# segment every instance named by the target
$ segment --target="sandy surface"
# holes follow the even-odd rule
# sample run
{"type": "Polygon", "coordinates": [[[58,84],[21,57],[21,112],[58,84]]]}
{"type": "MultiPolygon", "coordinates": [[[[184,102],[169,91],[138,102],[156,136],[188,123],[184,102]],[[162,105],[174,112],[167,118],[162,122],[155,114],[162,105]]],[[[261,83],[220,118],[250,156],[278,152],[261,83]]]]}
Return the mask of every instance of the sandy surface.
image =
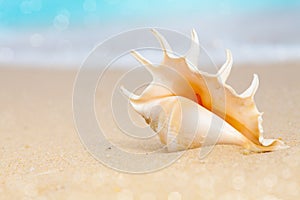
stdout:
{"type": "MultiPolygon", "coordinates": [[[[251,82],[253,72],[260,74],[261,85],[256,96],[259,109],[265,112],[264,121],[265,137],[275,138],[280,137],[289,145],[289,149],[269,153],[244,155],[242,148],[231,146],[217,146],[212,153],[203,160],[198,159],[199,149],[188,151],[172,165],[155,173],[136,175],[117,172],[100,164],[85,150],[78,137],[73,120],[72,109],[72,89],[76,71],[40,70],[30,70],[0,69],[0,199],[144,199],[168,199],[172,200],[185,199],[299,199],[300,195],[300,81],[300,66],[296,64],[283,64],[272,67],[256,67],[234,68],[229,81],[238,91],[242,91],[251,82]]],[[[119,143],[125,146],[131,143],[119,139],[119,143]]],[[[129,147],[136,150],[141,146],[137,144],[129,147]]],[[[151,147],[151,143],[144,143],[144,148],[151,147]]],[[[102,94],[102,98],[107,98],[102,94]]]]}

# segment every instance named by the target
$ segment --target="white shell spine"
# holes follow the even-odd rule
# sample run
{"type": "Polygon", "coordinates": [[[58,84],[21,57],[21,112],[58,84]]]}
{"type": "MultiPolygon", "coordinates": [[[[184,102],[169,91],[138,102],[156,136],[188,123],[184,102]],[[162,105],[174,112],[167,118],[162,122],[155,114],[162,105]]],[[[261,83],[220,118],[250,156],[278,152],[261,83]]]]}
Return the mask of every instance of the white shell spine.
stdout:
{"type": "Polygon", "coordinates": [[[238,145],[254,152],[263,152],[286,148],[289,147],[278,139],[263,139],[262,116],[263,113],[259,112],[254,101],[254,97],[259,85],[259,81],[258,77],[255,73],[250,87],[241,94],[237,94],[233,88],[225,83],[230,73],[233,62],[232,54],[230,50],[226,50],[226,61],[216,74],[209,74],[198,70],[197,66],[199,55],[199,41],[195,30],[192,30],[192,40],[190,49],[184,57],[177,57],[173,55],[171,47],[163,36],[157,31],[152,28],[152,32],[159,42],[162,48],[164,59],[160,66],[154,66],[150,62],[135,51],[131,52],[134,57],[142,64],[146,67],[153,77],[152,83],[139,95],[132,94],[123,87],[121,87],[122,92],[127,96],[134,110],[140,114],[155,132],[157,132],[162,142],[167,145],[169,151],[175,151],[200,147],[204,144],[203,141],[208,145],[215,145],[214,140],[219,144],[229,144],[238,145]],[[216,122],[224,125],[220,128],[213,129],[216,122]]]}

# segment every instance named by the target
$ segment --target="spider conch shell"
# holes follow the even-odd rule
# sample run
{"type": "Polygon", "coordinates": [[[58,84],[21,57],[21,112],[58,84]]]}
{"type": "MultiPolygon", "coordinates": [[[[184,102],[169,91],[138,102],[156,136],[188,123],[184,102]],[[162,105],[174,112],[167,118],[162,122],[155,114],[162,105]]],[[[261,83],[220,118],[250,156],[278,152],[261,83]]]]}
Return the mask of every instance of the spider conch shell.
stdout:
{"type": "Polygon", "coordinates": [[[196,32],[192,30],[192,41],[191,48],[185,56],[179,57],[174,56],[169,45],[162,35],[153,29],[152,32],[160,42],[163,52],[163,61],[159,66],[155,66],[135,51],[131,52],[134,57],[146,67],[153,77],[152,81],[145,89],[141,95],[136,95],[121,87],[122,92],[129,98],[130,103],[135,111],[141,115],[154,131],[158,133],[161,142],[167,146],[168,151],[177,151],[192,148],[200,147],[204,145],[227,144],[239,145],[253,152],[264,152],[282,149],[288,147],[279,139],[263,139],[262,114],[258,110],[254,101],[254,96],[259,84],[258,76],[255,74],[252,82],[249,88],[241,94],[237,94],[233,88],[226,84],[226,80],[229,75],[232,65],[232,57],[231,52],[227,50],[227,59],[225,63],[216,74],[210,74],[197,70],[197,66],[199,54],[199,44],[196,32]],[[222,124],[219,128],[214,128],[215,124],[222,124]]]}

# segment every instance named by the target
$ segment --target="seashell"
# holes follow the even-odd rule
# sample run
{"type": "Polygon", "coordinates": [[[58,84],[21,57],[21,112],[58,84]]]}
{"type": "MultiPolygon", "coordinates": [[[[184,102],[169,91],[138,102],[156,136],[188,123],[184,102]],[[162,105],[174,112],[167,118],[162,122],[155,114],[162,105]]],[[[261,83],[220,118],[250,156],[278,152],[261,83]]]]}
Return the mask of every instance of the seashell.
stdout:
{"type": "Polygon", "coordinates": [[[254,74],[253,80],[249,88],[241,94],[237,94],[233,88],[225,83],[230,73],[232,65],[232,55],[230,50],[226,50],[227,57],[226,61],[216,74],[211,74],[198,70],[197,66],[199,55],[199,42],[195,30],[192,31],[192,41],[190,49],[185,56],[177,57],[173,55],[170,47],[166,40],[160,33],[153,29],[152,31],[160,43],[163,51],[163,61],[159,66],[155,66],[135,51],[130,52],[136,59],[145,66],[152,76],[153,80],[140,95],[136,95],[130,92],[121,85],[121,90],[125,96],[129,98],[130,103],[135,111],[140,114],[155,132],[159,135],[161,142],[167,146],[168,151],[178,151],[187,149],[200,147],[204,145],[225,144],[229,144],[241,146],[253,152],[266,152],[289,147],[279,139],[263,139],[262,117],[263,113],[258,111],[254,99],[259,83],[258,75],[254,74]]]}

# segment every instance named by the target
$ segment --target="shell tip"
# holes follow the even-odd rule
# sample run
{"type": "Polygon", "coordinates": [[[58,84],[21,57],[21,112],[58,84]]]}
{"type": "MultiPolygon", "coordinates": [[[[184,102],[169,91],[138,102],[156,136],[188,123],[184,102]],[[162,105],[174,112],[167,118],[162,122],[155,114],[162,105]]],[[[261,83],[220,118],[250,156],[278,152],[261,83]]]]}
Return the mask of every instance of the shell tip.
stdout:
{"type": "Polygon", "coordinates": [[[119,89],[120,89],[121,93],[127,97],[128,98],[130,98],[130,92],[126,89],[125,88],[122,84],[119,89]]]}
{"type": "Polygon", "coordinates": [[[120,89],[121,93],[125,96],[130,100],[133,100],[138,98],[137,95],[134,94],[129,91],[122,85],[121,84],[120,89]]]}
{"type": "Polygon", "coordinates": [[[257,74],[253,74],[253,79],[251,84],[248,89],[247,89],[239,96],[242,98],[246,98],[250,97],[253,98],[258,88],[259,84],[259,79],[257,74]]]}
{"type": "Polygon", "coordinates": [[[197,43],[198,45],[199,43],[199,41],[198,36],[196,30],[193,28],[191,33],[193,42],[197,43]]]}
{"type": "Polygon", "coordinates": [[[226,61],[218,72],[217,75],[218,76],[219,76],[223,84],[224,83],[226,82],[231,71],[232,66],[233,62],[232,55],[231,51],[228,49],[226,49],[226,61]]]}

